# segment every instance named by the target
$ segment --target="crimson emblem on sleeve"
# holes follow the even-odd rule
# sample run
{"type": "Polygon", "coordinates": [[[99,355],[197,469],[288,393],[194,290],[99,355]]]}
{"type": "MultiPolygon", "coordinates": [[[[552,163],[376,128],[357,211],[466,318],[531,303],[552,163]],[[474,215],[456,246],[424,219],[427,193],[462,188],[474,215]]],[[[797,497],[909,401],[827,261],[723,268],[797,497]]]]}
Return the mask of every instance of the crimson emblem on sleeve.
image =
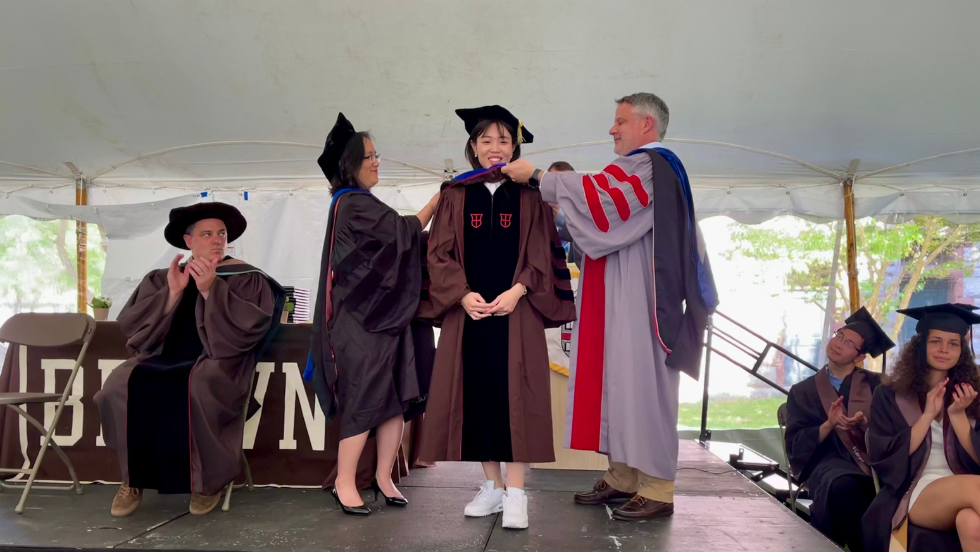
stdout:
{"type": "Polygon", "coordinates": [[[508,228],[511,226],[512,214],[500,213],[500,223],[503,228],[508,228]]]}
{"type": "Polygon", "coordinates": [[[482,214],[478,214],[474,213],[475,214],[471,214],[471,226],[475,229],[479,228],[482,224],[482,214]]]}

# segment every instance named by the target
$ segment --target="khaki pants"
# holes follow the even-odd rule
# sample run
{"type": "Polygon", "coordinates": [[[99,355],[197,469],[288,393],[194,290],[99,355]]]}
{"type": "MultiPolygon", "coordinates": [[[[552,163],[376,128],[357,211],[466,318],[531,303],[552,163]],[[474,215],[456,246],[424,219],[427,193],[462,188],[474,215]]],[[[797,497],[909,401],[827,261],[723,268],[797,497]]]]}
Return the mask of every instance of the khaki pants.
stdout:
{"type": "Polygon", "coordinates": [[[604,480],[612,487],[620,492],[634,493],[651,500],[667,503],[673,503],[674,487],[674,481],[660,479],[649,476],[638,470],[621,463],[610,461],[608,470],[604,476],[604,480]]]}

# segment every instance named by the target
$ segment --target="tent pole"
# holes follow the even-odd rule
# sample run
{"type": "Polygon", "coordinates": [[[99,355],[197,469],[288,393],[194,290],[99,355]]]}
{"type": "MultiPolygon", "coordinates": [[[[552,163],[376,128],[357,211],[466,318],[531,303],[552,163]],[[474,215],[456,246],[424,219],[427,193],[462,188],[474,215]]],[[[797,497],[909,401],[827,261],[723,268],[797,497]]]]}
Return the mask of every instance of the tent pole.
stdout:
{"type": "MultiPolygon", "coordinates": [[[[87,285],[87,224],[76,219],[76,269],[77,291],[77,313],[87,313],[88,300],[87,285]]],[[[79,173],[75,178],[76,184],[76,205],[87,205],[87,179],[79,173]]]]}
{"type": "Polygon", "coordinates": [[[853,189],[854,179],[860,160],[853,159],[842,182],[844,198],[844,206],[846,233],[847,270],[848,280],[850,310],[852,314],[860,308],[861,304],[860,291],[858,285],[858,272],[856,264],[855,210],[853,189]]]}

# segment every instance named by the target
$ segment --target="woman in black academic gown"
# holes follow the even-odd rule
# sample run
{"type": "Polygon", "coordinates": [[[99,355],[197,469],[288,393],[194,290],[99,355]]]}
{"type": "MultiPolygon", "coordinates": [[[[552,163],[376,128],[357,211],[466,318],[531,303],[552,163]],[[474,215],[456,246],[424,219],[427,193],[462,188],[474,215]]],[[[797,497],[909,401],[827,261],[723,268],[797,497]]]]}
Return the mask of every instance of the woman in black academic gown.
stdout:
{"type": "Polygon", "coordinates": [[[416,215],[401,216],[369,192],[378,182],[379,157],[367,132],[357,132],[341,113],[318,162],[331,183],[333,197],[323,252],[312,339],[313,378],[320,405],[329,418],[340,412],[340,438],[337,473],[332,494],[345,513],[365,516],[371,512],[363,503],[355,482],[358,461],[371,431],[376,431],[378,455],[375,489],[384,495],[389,505],[402,506],[408,505],[391,480],[392,469],[402,438],[405,414],[424,398],[426,382],[420,381],[416,358],[431,357],[431,352],[415,351],[416,343],[432,345],[431,334],[419,343],[412,326],[422,291],[422,269],[419,240],[434,211],[438,194],[416,215]]]}
{"type": "Polygon", "coordinates": [[[980,407],[976,398],[980,383],[977,366],[967,339],[971,326],[980,322],[980,317],[962,306],[946,304],[898,311],[917,320],[916,334],[905,347],[890,383],[878,387],[873,398],[868,435],[870,461],[881,481],[881,490],[863,518],[866,550],[883,552],[889,549],[891,535],[909,550],[980,550],[980,437],[974,427],[980,407]]]}

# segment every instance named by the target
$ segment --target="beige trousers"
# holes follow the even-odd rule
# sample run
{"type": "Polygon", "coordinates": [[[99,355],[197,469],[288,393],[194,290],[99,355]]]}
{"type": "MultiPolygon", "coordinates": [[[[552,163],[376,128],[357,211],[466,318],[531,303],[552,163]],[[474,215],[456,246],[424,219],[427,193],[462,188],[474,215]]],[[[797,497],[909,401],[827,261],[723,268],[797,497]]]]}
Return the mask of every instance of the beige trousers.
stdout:
{"type": "Polygon", "coordinates": [[[604,476],[604,480],[612,487],[618,491],[637,494],[647,499],[667,503],[672,503],[674,494],[674,481],[664,480],[649,476],[638,470],[621,463],[610,461],[608,470],[604,476]]]}

